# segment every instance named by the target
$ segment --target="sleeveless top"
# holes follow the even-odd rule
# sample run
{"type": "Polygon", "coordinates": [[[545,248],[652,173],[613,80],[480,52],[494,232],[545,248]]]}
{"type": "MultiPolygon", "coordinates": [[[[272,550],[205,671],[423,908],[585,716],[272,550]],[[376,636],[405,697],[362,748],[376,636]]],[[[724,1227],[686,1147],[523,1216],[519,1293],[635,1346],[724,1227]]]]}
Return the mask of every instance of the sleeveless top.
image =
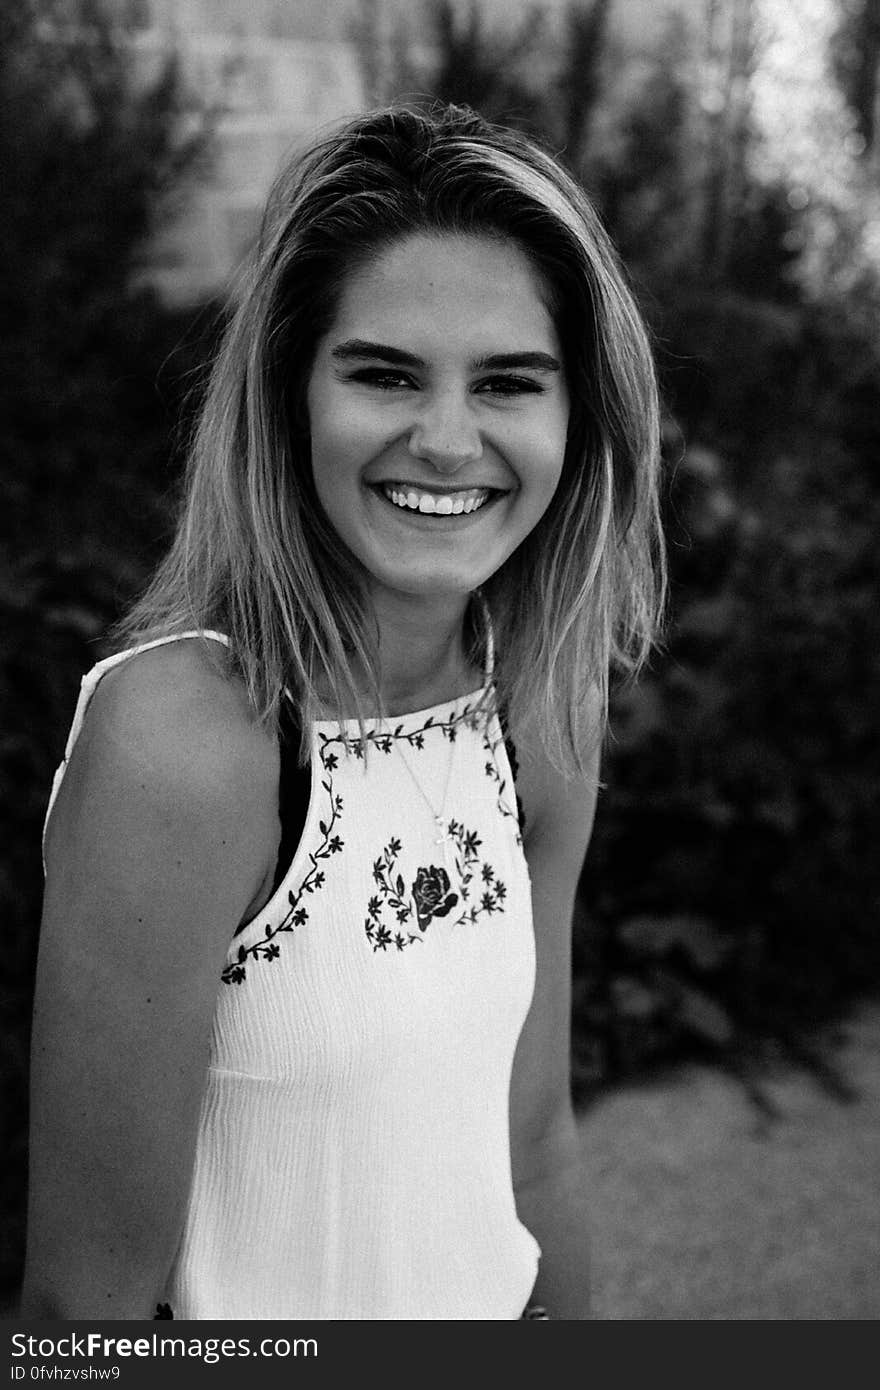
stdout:
{"type": "MultiPolygon", "coordinates": [[[[517,1319],[525,1308],[537,1274],[539,1247],[517,1217],[510,1166],[509,1089],[515,1048],[532,997],[535,967],[530,885],[519,829],[515,786],[499,717],[485,691],[383,721],[316,722],[311,731],[311,791],[300,842],[266,906],[233,937],[220,979],[189,1194],[181,1240],[162,1296],[176,1319],[517,1319]]],[[[85,676],[64,759],[55,776],[47,818],[95,687],[107,671],[155,642],[102,660],[85,676]]],[[[200,636],[228,643],[221,634],[202,631],[158,641],[200,636]]]]}

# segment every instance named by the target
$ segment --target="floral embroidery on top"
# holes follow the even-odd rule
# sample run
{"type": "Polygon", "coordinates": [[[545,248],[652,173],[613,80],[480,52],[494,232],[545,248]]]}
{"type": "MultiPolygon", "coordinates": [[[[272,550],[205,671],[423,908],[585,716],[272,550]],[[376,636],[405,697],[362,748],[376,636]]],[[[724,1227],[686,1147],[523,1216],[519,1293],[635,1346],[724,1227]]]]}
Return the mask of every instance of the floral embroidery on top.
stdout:
{"type": "Polygon", "coordinates": [[[507,749],[509,758],[509,750],[503,734],[494,741],[491,734],[491,724],[487,722],[482,739],[483,747],[488,756],[484,769],[485,773],[497,786],[497,806],[503,817],[513,820],[516,826],[515,836],[517,845],[522,846],[522,830],[524,817],[520,800],[515,791],[516,768],[510,767],[514,783],[513,787],[515,810],[509,804],[508,797],[507,780],[498,763],[499,749],[507,749]]]}
{"type": "MultiPolygon", "coordinates": [[[[434,730],[453,743],[461,726],[481,735],[483,749],[488,756],[483,771],[496,784],[498,811],[516,824],[516,843],[522,845],[518,815],[508,804],[507,779],[499,766],[498,751],[505,746],[503,736],[493,739],[492,713],[470,702],[444,719],[428,716],[418,728],[407,732],[401,723],[392,729],[382,725],[357,737],[318,733],[318,753],[325,776],[320,780],[331,812],[319,825],[321,840],[316,850],[309,852],[309,867],[297,890],[288,893],[288,909],[278,925],[266,924],[264,936],[248,946],[240,946],[235,959],[224,967],[220,979],[227,984],[242,984],[249,963],[275,960],[280,956],[278,937],[306,924],[310,914],[303,901],[325,885],[324,861],[343,850],[344,842],[336,832],[343,809],[343,798],[334,791],[334,773],[340,763],[336,745],[349,755],[363,761],[368,747],[388,756],[399,741],[416,751],[424,750],[426,734],[434,730]]],[[[481,844],[477,834],[451,819],[446,834],[456,847],[455,863],[456,885],[452,884],[447,869],[433,865],[421,866],[409,886],[396,868],[402,842],[393,838],[372,867],[378,894],[370,899],[364,930],[375,951],[393,945],[399,950],[421,939],[432,920],[450,917],[459,906],[463,909],[451,925],[458,926],[501,911],[507,890],[490,865],[480,864],[478,851],[481,844]],[[471,884],[479,869],[482,892],[477,902],[471,884]],[[382,915],[394,913],[393,931],[382,915]]]]}
{"type": "Polygon", "coordinates": [[[364,759],[366,747],[374,747],[383,754],[391,754],[396,743],[405,743],[417,751],[423,751],[425,743],[425,735],[431,730],[438,731],[451,742],[455,742],[459,728],[463,725],[472,730],[479,730],[481,726],[481,713],[476,705],[466,704],[460,711],[451,713],[447,719],[437,719],[430,714],[418,728],[406,733],[401,723],[393,729],[382,726],[374,730],[367,730],[363,737],[347,738],[342,735],[333,736],[321,735],[325,746],[331,743],[347,744],[348,750],[358,759],[364,759]]]}
{"type": "Polygon", "coordinates": [[[453,891],[453,885],[445,868],[434,865],[419,868],[409,888],[396,867],[402,849],[401,840],[393,838],[373,865],[373,877],[379,891],[369,901],[364,926],[365,933],[374,951],[385,950],[392,945],[399,951],[420,940],[433,920],[450,916],[459,905],[464,909],[450,925],[476,924],[480,917],[502,911],[508,889],[488,863],[481,863],[479,852],[482,843],[477,834],[452,819],[448,824],[448,834],[456,847],[455,868],[458,892],[453,891]],[[396,920],[392,928],[384,918],[385,912],[394,912],[396,920]],[[477,888],[471,886],[478,877],[477,888]]]}
{"type": "Polygon", "coordinates": [[[280,948],[275,938],[305,924],[309,917],[308,909],[303,905],[303,898],[320,890],[325,884],[325,873],[320,863],[343,850],[344,842],[335,831],[343,809],[343,799],[333,790],[333,773],[339,763],[335,754],[326,752],[326,741],[318,752],[327,777],[320,783],[327,795],[330,808],[329,818],[319,823],[321,838],[318,848],[309,854],[310,866],[297,891],[288,893],[288,910],[278,926],[266,925],[264,937],[249,946],[240,946],[235,961],[227,965],[221,973],[222,983],[239,984],[245,980],[247,962],[278,959],[280,948]]]}

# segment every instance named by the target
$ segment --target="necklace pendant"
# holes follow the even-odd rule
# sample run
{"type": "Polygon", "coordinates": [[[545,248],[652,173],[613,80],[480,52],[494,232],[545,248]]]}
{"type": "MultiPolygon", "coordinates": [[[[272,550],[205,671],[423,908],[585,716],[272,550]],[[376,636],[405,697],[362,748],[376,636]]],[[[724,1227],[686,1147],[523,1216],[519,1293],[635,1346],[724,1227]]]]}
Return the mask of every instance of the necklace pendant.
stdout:
{"type": "Polygon", "coordinates": [[[440,804],[442,810],[438,812],[409,763],[404,750],[405,738],[401,738],[397,745],[398,754],[421,799],[430,812],[436,831],[433,843],[438,849],[442,849],[443,862],[449,868],[450,845],[454,843],[453,836],[444,820],[444,815],[451,783],[455,750],[455,744],[451,748],[447,765],[445,786],[440,804]]]}
{"type": "Polygon", "coordinates": [[[435,824],[438,834],[434,841],[442,855],[442,861],[445,868],[449,869],[449,848],[452,838],[447,829],[445,828],[443,818],[435,813],[434,818],[435,824]]]}

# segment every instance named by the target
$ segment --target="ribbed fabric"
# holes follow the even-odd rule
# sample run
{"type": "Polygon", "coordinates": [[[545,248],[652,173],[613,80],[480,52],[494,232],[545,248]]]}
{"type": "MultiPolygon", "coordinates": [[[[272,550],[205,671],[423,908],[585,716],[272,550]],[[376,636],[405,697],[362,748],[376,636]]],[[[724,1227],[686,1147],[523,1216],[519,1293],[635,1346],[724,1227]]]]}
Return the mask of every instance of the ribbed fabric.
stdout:
{"type": "MultiPolygon", "coordinates": [[[[318,723],[312,731],[312,792],[302,840],[287,874],[267,906],[232,942],[219,989],[185,1227],[163,1298],[178,1319],[517,1319],[522,1314],[537,1273],[538,1247],[516,1216],[509,1157],[509,1087],[514,1050],[532,995],[535,965],[528,871],[520,843],[513,781],[497,716],[478,710],[479,694],[366,727],[364,740],[355,724],[318,723]],[[435,813],[449,839],[439,844],[435,813]]],[[[89,695],[99,676],[83,683],[89,695]]]]}

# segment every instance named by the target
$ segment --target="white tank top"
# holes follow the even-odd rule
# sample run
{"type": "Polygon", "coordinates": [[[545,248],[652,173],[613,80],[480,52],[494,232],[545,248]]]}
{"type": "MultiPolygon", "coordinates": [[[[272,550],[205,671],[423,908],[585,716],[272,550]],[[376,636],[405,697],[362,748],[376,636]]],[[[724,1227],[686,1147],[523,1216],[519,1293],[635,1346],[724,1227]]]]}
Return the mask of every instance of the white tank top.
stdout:
{"type": "MultiPolygon", "coordinates": [[[[521,844],[513,779],[497,714],[479,711],[480,693],[365,727],[363,740],[356,724],[318,723],[311,730],[311,796],[300,845],[269,904],[232,940],[219,986],[191,1185],[181,1240],[163,1297],[176,1319],[519,1319],[536,1278],[539,1248],[517,1217],[509,1163],[509,1088],[514,1051],[533,992],[535,963],[529,876],[521,844]]],[[[69,756],[97,682],[130,651],[101,662],[85,677],[65,756],[69,756]]],[[[50,808],[65,768],[63,763],[54,782],[50,808]]]]}

